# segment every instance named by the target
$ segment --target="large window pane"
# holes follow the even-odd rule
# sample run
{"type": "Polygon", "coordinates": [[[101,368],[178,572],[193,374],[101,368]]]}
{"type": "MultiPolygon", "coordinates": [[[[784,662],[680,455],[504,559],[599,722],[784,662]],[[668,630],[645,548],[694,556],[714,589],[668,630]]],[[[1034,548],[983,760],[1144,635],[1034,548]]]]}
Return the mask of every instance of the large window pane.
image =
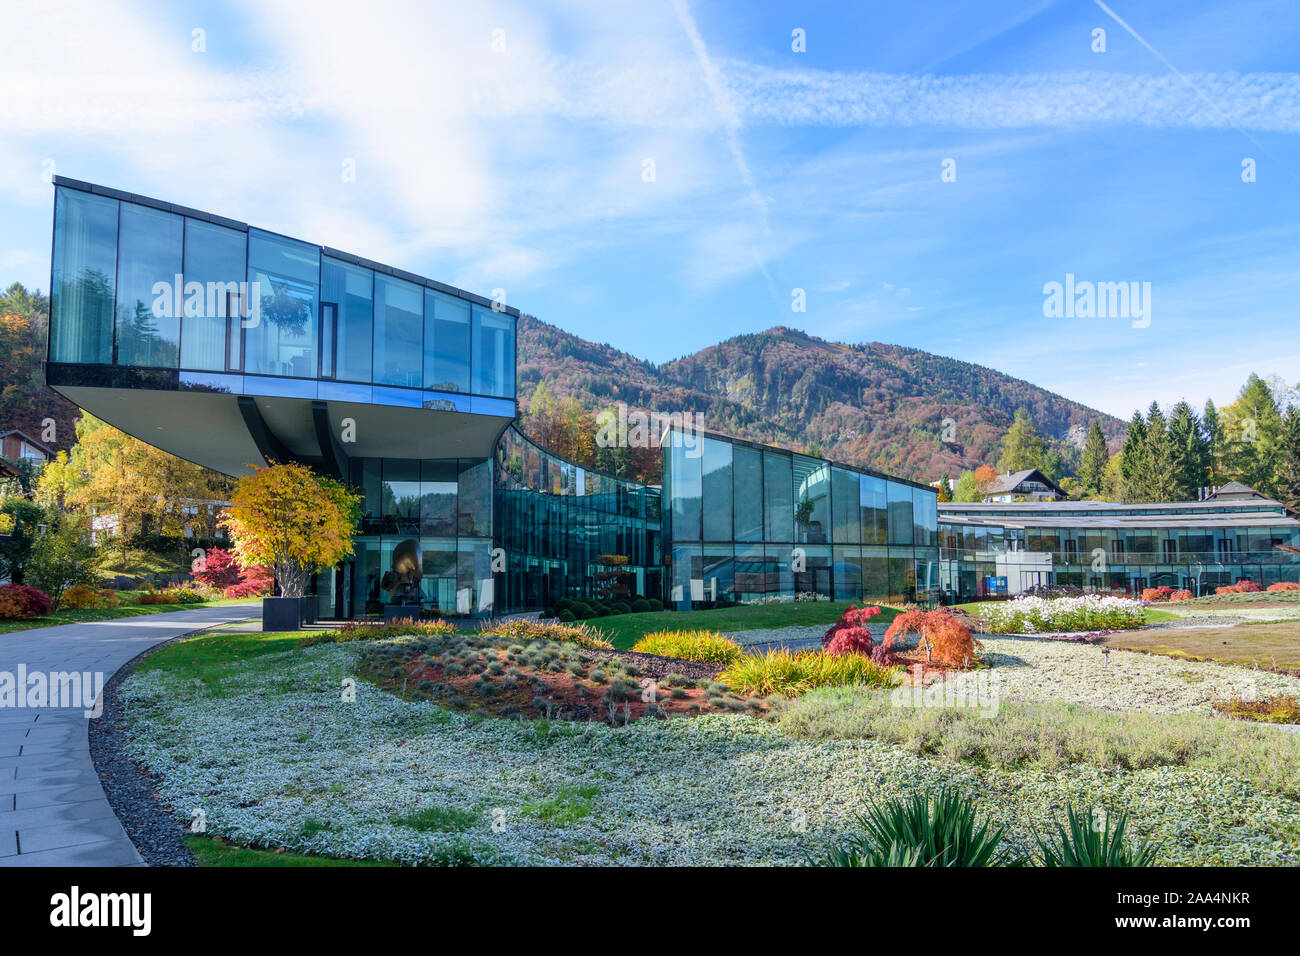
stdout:
{"type": "Polygon", "coordinates": [[[764,489],[765,541],[792,541],[794,533],[794,510],[792,502],[792,476],[791,457],[768,451],[763,453],[764,467],[764,489]]]}
{"type": "Polygon", "coordinates": [[[176,305],[176,278],[182,268],[183,217],[132,203],[122,203],[119,230],[116,322],[117,345],[116,364],[135,367],[178,368],[180,319],[176,305]]]}
{"type": "Polygon", "coordinates": [[[795,455],[792,462],[796,507],[795,513],[796,541],[803,543],[827,543],[830,539],[831,524],[830,503],[830,478],[829,463],[801,455],[795,455]]]}
{"type": "Polygon", "coordinates": [[[937,494],[933,491],[917,488],[912,488],[913,506],[914,544],[918,546],[933,546],[937,544],[937,494]]]}
{"type": "Polygon", "coordinates": [[[425,303],[424,386],[431,389],[467,393],[470,389],[470,304],[462,299],[431,290],[425,290],[425,303]]]}
{"type": "Polygon", "coordinates": [[[473,363],[472,367],[473,385],[472,391],[477,394],[514,398],[515,392],[515,360],[514,319],[508,314],[474,307],[472,311],[473,323],[473,363]]]}
{"type": "Polygon", "coordinates": [[[887,482],[888,508],[888,528],[890,544],[911,544],[913,540],[913,509],[911,487],[894,482],[887,482]]]}
{"type": "Polygon", "coordinates": [[[336,306],[335,321],[334,377],[346,381],[370,383],[373,327],[373,271],[326,257],[322,261],[322,301],[336,306]]]}
{"type": "Polygon", "coordinates": [[[185,369],[222,370],[226,368],[228,323],[238,335],[238,323],[240,283],[246,281],[246,233],[194,219],[185,219],[184,277],[186,294],[182,325],[180,366],[185,369]]]}
{"type": "Polygon", "coordinates": [[[249,230],[249,283],[257,283],[256,292],[250,285],[250,295],[256,295],[259,305],[256,321],[250,320],[245,331],[245,370],[249,373],[309,378],[317,377],[318,286],[320,267],[318,247],[256,230],[249,230]]]}
{"type": "Polygon", "coordinates": [[[492,489],[490,460],[461,460],[459,464],[458,499],[458,530],[461,535],[480,536],[490,536],[492,532],[491,510],[492,502],[492,489]]]}
{"type": "Polygon", "coordinates": [[[702,500],[703,536],[706,541],[732,541],[732,445],[728,442],[705,438],[703,442],[703,496],[702,500]]]}
{"type": "MultiPolygon", "coordinates": [[[[860,514],[862,527],[863,543],[881,545],[887,543],[887,507],[886,484],[885,479],[863,475],[860,481],[860,514]]],[[[883,590],[875,593],[883,594],[883,590]]]]}
{"type": "Polygon", "coordinates": [[[862,541],[861,530],[859,474],[835,467],[832,471],[832,493],[834,529],[834,541],[838,544],[857,544],[862,541]]]}
{"type": "Polygon", "coordinates": [[[112,361],[114,288],[115,284],[118,201],[60,187],[56,190],[56,206],[51,314],[51,360],[57,362],[107,364],[112,361]]]}
{"type": "Polygon", "coordinates": [[[405,281],[376,274],[375,284],[374,357],[374,383],[412,387],[421,387],[423,375],[423,291],[420,287],[405,281]]]}
{"type": "Polygon", "coordinates": [[[455,535],[457,525],[456,497],[457,493],[457,462],[453,461],[427,461],[423,463],[421,479],[421,533],[431,535],[455,535]]]}
{"type": "Polygon", "coordinates": [[[742,446],[733,446],[734,496],[734,526],[735,540],[757,542],[763,540],[763,503],[762,454],[759,450],[742,446]]]}
{"type": "Polygon", "coordinates": [[[699,541],[701,532],[702,460],[698,452],[687,448],[678,440],[672,444],[670,454],[670,467],[672,498],[672,534],[674,541],[699,541]]]}

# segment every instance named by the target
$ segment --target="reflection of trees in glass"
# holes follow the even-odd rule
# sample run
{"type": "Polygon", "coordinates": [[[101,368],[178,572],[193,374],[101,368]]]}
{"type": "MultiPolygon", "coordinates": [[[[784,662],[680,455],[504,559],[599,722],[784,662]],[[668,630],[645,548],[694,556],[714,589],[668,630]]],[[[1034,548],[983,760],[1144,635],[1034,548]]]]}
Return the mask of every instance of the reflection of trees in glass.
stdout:
{"type": "Polygon", "coordinates": [[[56,311],[54,360],[59,361],[108,361],[110,357],[114,295],[110,278],[102,270],[86,268],[77,277],[61,280],[57,286],[55,307],[56,311]]]}
{"type": "Polygon", "coordinates": [[[261,297],[261,315],[280,329],[295,338],[306,334],[310,317],[310,308],[308,302],[287,291],[282,283],[278,285],[272,282],[272,293],[261,297]]]}
{"type": "Polygon", "coordinates": [[[158,330],[151,306],[138,299],[132,309],[120,308],[121,326],[119,333],[119,363],[125,365],[176,367],[178,363],[178,344],[165,338],[158,330]]]}

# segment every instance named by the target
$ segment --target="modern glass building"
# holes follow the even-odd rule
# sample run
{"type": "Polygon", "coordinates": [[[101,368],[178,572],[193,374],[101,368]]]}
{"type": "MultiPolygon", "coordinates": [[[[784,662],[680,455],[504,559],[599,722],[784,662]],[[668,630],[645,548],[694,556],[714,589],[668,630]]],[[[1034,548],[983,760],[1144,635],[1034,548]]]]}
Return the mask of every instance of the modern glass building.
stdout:
{"type": "Polygon", "coordinates": [[[1214,588],[1247,579],[1265,586],[1283,581],[1300,582],[1300,523],[1278,502],[1240,486],[1241,493],[1218,493],[1203,501],[1124,505],[1101,502],[1044,502],[965,504],[946,503],[940,506],[941,588],[958,601],[986,595],[999,578],[1010,595],[1037,585],[1062,584],[1139,593],[1144,588],[1166,585],[1200,594],[1213,593],[1214,588]]]}
{"type": "Polygon", "coordinates": [[[914,601],[934,601],[939,597],[937,492],[933,488],[859,468],[723,436],[674,429],[664,453],[665,525],[665,548],[670,557],[669,597],[675,604],[788,598],[801,594],[815,594],[839,600],[858,600],[865,596],[914,601]]]}
{"type": "Polygon", "coordinates": [[[417,599],[432,612],[475,615],[544,607],[560,598],[612,594],[655,596],[679,607],[734,601],[794,599],[796,595],[926,601],[975,595],[1010,562],[1033,565],[1047,581],[1147,583],[1296,579],[1300,556],[1275,547],[1296,540],[1299,526],[1276,504],[1208,502],[1184,512],[1082,509],[1082,513],[945,505],[941,515],[933,488],[856,467],[679,427],[666,436],[662,486],[646,486],[595,472],[555,456],[515,431],[516,308],[417,275],[189,208],[61,177],[56,179],[47,382],[94,416],[173,454],[233,476],[271,462],[296,461],[346,482],[363,495],[364,513],[353,559],[316,577],[319,616],[353,618],[417,599]],[[1112,557],[1100,578],[1088,570],[1095,547],[1112,557]]]}

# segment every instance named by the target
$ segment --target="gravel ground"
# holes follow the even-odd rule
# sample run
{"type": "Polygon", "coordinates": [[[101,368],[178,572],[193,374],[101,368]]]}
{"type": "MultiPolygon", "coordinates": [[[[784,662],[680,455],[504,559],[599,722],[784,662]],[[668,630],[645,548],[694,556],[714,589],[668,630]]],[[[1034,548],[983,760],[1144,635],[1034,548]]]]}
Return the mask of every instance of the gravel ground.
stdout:
{"type": "Polygon", "coordinates": [[[725,635],[743,646],[749,647],[758,652],[782,646],[798,649],[805,646],[818,646],[829,625],[795,626],[782,628],[753,630],[725,633],[725,635]]]}
{"type": "Polygon", "coordinates": [[[185,830],[184,820],[165,809],[158,795],[153,777],[127,753],[121,723],[122,713],[118,693],[121,683],[130,678],[137,663],[158,647],[166,646],[170,641],[149,649],[126,664],[106,684],[103,695],[104,711],[100,718],[90,721],[89,744],[92,760],[110,805],[142,858],[149,866],[195,866],[194,858],[182,840],[185,830]]]}

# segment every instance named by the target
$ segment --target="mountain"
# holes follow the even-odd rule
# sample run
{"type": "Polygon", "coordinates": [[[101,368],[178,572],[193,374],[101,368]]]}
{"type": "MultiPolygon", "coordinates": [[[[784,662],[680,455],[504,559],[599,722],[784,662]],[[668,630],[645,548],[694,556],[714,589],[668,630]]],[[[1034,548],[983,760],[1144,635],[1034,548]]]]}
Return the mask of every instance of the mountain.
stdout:
{"type": "Polygon", "coordinates": [[[1019,407],[1027,408],[1039,429],[1070,463],[1076,460],[1090,421],[1098,419],[1113,451],[1122,443],[1126,423],[1039,387],[988,368],[916,349],[880,343],[852,344],[830,342],[784,326],[736,337],[659,366],[604,345],[588,342],[528,315],[518,322],[518,371],[520,403],[525,409],[536,383],[543,380],[560,396],[571,396],[590,411],[621,401],[649,411],[701,413],[708,429],[799,451],[815,446],[827,457],[926,482],[983,464],[996,464],[1001,440],[1019,407]]]}

